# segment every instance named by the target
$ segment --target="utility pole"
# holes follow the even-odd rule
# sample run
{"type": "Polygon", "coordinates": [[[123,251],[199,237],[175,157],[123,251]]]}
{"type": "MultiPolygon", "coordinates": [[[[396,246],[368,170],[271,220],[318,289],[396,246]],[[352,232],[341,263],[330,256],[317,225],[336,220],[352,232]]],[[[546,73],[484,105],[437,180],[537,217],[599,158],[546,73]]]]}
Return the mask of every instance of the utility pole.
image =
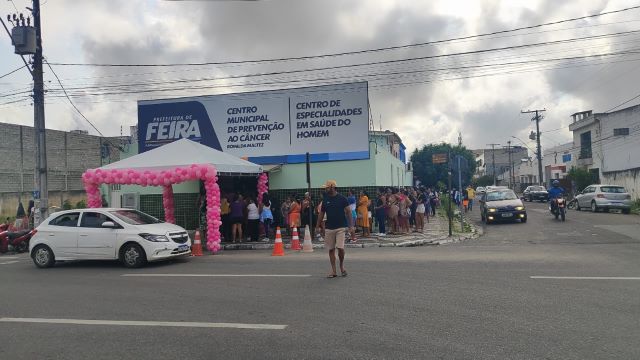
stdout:
{"type": "MultiPolygon", "coordinates": [[[[495,162],[495,146],[501,145],[496,143],[492,143],[490,144],[486,144],[492,147],[492,166],[493,182],[494,187],[496,185],[496,181],[495,162]]],[[[486,159],[485,160],[486,162],[486,159]]]]}
{"type": "MultiPolygon", "coordinates": [[[[43,65],[43,56],[41,28],[40,0],[33,0],[33,8],[26,8],[32,12],[34,26],[30,27],[30,19],[24,17],[22,13],[13,15],[13,21],[10,16],[7,20],[14,25],[10,36],[15,49],[15,53],[21,56],[28,55],[33,55],[33,63],[31,69],[23,56],[25,65],[32,75],[33,81],[34,117],[35,168],[34,177],[35,188],[33,192],[34,204],[34,226],[38,226],[42,220],[48,216],[48,194],[46,144],[44,98],[43,65]]],[[[6,26],[2,20],[5,30],[9,33],[6,26]]]]}
{"type": "Polygon", "coordinates": [[[448,227],[449,233],[449,237],[453,236],[452,235],[452,210],[451,208],[452,204],[451,204],[453,200],[451,195],[452,185],[452,169],[451,154],[449,150],[447,154],[448,178],[448,187],[447,192],[448,192],[447,196],[449,200],[448,203],[447,215],[449,228],[448,227]]]}
{"type": "Polygon", "coordinates": [[[541,119],[541,115],[539,114],[547,110],[545,109],[537,109],[535,110],[520,111],[523,113],[535,113],[535,117],[531,120],[536,122],[536,130],[537,146],[537,150],[538,170],[539,184],[544,185],[542,170],[542,157],[540,140],[540,136],[539,123],[541,119]]]}
{"type": "Polygon", "coordinates": [[[458,146],[461,147],[462,147],[462,137],[461,132],[459,132],[458,141],[458,146]]]}
{"type": "Polygon", "coordinates": [[[41,32],[40,0],[33,0],[33,7],[34,25],[36,32],[36,51],[33,60],[34,102],[34,126],[36,150],[36,188],[34,194],[35,202],[34,226],[38,226],[40,222],[48,217],[48,187],[46,143],[45,113],[44,108],[43,64],[43,54],[41,32]],[[36,216],[40,216],[38,220],[36,223],[36,216]],[[38,196],[39,198],[39,207],[38,204],[38,196]]]}
{"type": "Polygon", "coordinates": [[[509,188],[513,189],[512,184],[513,186],[513,174],[512,176],[513,170],[513,165],[511,151],[511,140],[507,141],[507,147],[509,162],[509,188]]]}

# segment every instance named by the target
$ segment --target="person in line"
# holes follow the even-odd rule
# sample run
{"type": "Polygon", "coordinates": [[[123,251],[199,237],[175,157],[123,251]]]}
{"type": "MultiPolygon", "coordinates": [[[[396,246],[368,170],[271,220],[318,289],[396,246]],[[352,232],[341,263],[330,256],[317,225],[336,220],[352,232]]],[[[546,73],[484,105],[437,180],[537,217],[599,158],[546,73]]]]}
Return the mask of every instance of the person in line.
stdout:
{"type": "Polygon", "coordinates": [[[431,192],[430,190],[430,195],[429,199],[430,203],[431,215],[433,217],[435,217],[436,213],[437,201],[438,201],[437,194],[434,189],[431,192]]]}
{"type": "Polygon", "coordinates": [[[260,216],[259,211],[254,199],[251,197],[247,199],[248,203],[246,210],[247,210],[247,228],[249,236],[250,241],[254,242],[258,241],[259,233],[259,222],[260,216]]]}
{"type": "Polygon", "coordinates": [[[262,201],[263,201],[262,208],[260,214],[260,221],[264,228],[265,236],[262,241],[266,241],[266,242],[270,241],[270,231],[271,225],[273,221],[273,214],[271,208],[271,202],[269,198],[268,194],[264,193],[262,201]]]}
{"type": "Polygon", "coordinates": [[[305,195],[301,205],[301,222],[303,229],[307,225],[309,225],[309,229],[312,229],[314,224],[313,218],[314,208],[313,202],[309,192],[305,192],[305,195]]]}
{"type": "Polygon", "coordinates": [[[221,211],[222,232],[222,236],[225,241],[230,238],[230,211],[230,205],[227,198],[226,193],[221,196],[221,211]]]}
{"type": "MultiPolygon", "coordinates": [[[[356,223],[357,215],[357,202],[355,194],[355,190],[352,189],[348,191],[348,196],[347,198],[351,211],[352,220],[354,224],[356,223]]],[[[354,227],[354,231],[350,234],[350,242],[356,242],[355,229],[354,227]]]]}
{"type": "Polygon", "coordinates": [[[243,234],[242,227],[244,220],[244,210],[245,206],[241,196],[239,194],[235,194],[233,200],[234,200],[230,206],[230,216],[232,227],[232,234],[231,238],[233,243],[242,242],[242,236],[243,234]]]}
{"type": "Polygon", "coordinates": [[[399,211],[398,219],[400,231],[398,232],[402,233],[409,233],[410,201],[406,194],[407,193],[403,191],[398,193],[399,199],[398,203],[399,211]]]}
{"type": "Polygon", "coordinates": [[[386,220],[387,200],[385,193],[382,189],[379,190],[374,210],[375,214],[376,221],[378,225],[379,236],[386,236],[386,228],[385,224],[386,220]]]}
{"type": "Polygon", "coordinates": [[[396,189],[389,189],[387,195],[387,201],[389,209],[388,213],[388,217],[391,228],[391,233],[398,233],[399,223],[398,215],[399,213],[399,207],[398,205],[399,199],[397,195],[396,189]]]}
{"type": "Polygon", "coordinates": [[[364,191],[360,191],[357,209],[357,214],[358,226],[361,226],[363,229],[363,236],[368,238],[369,234],[369,218],[368,214],[369,200],[368,195],[364,191]]]}
{"type": "Polygon", "coordinates": [[[289,215],[291,204],[291,197],[287,197],[285,201],[282,204],[280,210],[281,210],[282,222],[282,229],[285,233],[286,232],[289,226],[289,215]]]}
{"type": "Polygon", "coordinates": [[[289,226],[292,230],[295,227],[299,229],[300,227],[301,221],[300,223],[301,208],[300,204],[296,198],[294,197],[292,200],[289,211],[289,226]]]}
{"type": "Polygon", "coordinates": [[[345,234],[348,226],[349,230],[353,230],[353,219],[348,201],[345,197],[337,192],[337,184],[335,180],[327,180],[324,186],[326,190],[318,218],[317,230],[319,231],[321,225],[320,223],[326,213],[327,217],[325,225],[325,248],[329,250],[329,256],[331,267],[331,271],[326,277],[333,278],[337,277],[335,249],[338,248],[338,254],[340,270],[343,277],[348,275],[344,266],[345,254],[345,234]]]}
{"type": "Polygon", "coordinates": [[[416,231],[420,233],[423,233],[424,229],[424,221],[426,209],[425,204],[425,199],[423,194],[422,193],[418,195],[418,196],[416,208],[416,218],[415,216],[416,222],[416,231]]]}

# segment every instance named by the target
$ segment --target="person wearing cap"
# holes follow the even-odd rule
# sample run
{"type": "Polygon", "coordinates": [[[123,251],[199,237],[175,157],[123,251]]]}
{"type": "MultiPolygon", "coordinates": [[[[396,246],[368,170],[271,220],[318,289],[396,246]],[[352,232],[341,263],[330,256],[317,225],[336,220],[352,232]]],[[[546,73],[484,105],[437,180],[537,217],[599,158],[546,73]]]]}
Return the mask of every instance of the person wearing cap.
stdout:
{"type": "Polygon", "coordinates": [[[326,213],[327,217],[325,224],[325,248],[329,250],[329,256],[332,272],[326,276],[329,278],[337,278],[335,249],[338,248],[338,255],[340,263],[341,276],[347,276],[347,272],[344,267],[345,247],[345,236],[348,226],[351,233],[354,225],[350,206],[347,198],[337,192],[337,184],[335,180],[327,180],[324,186],[325,192],[318,217],[317,229],[320,230],[320,222],[326,213]]]}

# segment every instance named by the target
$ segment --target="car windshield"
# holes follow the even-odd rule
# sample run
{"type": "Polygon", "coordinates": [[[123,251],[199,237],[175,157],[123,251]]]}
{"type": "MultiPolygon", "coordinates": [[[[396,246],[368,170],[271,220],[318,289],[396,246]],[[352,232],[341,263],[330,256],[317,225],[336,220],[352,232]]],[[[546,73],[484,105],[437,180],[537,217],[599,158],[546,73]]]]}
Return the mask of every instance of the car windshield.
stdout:
{"type": "Polygon", "coordinates": [[[533,186],[529,189],[532,191],[545,191],[546,189],[544,187],[540,186],[533,186]]]}
{"type": "Polygon", "coordinates": [[[160,223],[163,222],[151,216],[139,211],[135,210],[117,210],[109,212],[126,223],[132,225],[144,225],[160,223]]]}
{"type": "Polygon", "coordinates": [[[487,196],[487,201],[494,201],[509,200],[513,200],[518,198],[512,190],[506,190],[504,191],[493,191],[488,193],[487,196]]]}
{"type": "Polygon", "coordinates": [[[624,187],[616,186],[602,186],[601,189],[602,192],[607,193],[626,193],[626,191],[624,187]]]}

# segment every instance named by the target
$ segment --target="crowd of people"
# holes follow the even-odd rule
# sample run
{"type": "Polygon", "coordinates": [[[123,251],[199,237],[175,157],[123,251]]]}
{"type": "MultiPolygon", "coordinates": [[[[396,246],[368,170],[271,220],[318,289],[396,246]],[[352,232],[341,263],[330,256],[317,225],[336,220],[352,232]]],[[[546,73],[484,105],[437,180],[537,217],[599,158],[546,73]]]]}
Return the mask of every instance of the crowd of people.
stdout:
{"type": "MultiPolygon", "coordinates": [[[[301,196],[288,196],[283,199],[272,198],[269,193],[264,193],[260,204],[254,195],[226,192],[221,195],[221,205],[222,225],[220,229],[223,241],[234,243],[242,242],[246,240],[256,242],[260,241],[267,242],[275,237],[275,227],[280,227],[283,235],[291,235],[293,228],[303,229],[307,226],[313,230],[321,213],[322,199],[312,197],[308,192],[301,196]]],[[[440,193],[430,188],[421,187],[395,188],[382,188],[372,197],[365,191],[350,190],[345,194],[351,211],[350,223],[354,224],[354,228],[348,236],[349,242],[357,242],[357,236],[367,237],[374,233],[379,236],[390,234],[406,234],[412,232],[423,232],[430,218],[435,215],[436,208],[440,202],[440,193]]],[[[320,231],[316,233],[317,237],[324,236],[326,218],[319,222],[321,226],[320,231]]],[[[203,222],[206,206],[202,196],[199,205],[203,222]]]]}

